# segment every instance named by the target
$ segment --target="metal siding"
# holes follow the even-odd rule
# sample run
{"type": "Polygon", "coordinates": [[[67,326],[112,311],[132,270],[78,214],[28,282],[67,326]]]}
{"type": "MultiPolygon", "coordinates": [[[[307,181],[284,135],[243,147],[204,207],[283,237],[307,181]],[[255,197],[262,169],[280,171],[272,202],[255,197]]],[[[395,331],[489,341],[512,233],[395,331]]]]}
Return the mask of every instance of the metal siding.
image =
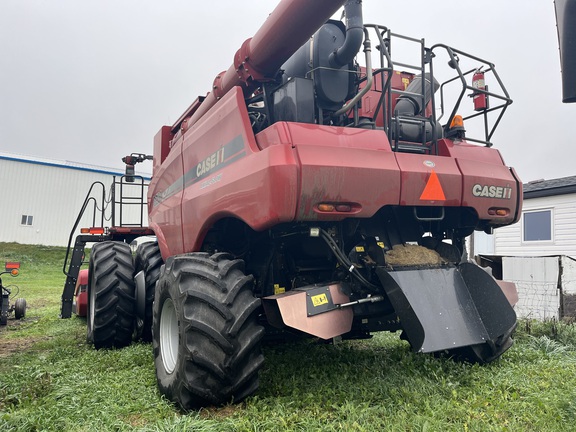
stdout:
{"type": "Polygon", "coordinates": [[[523,211],[528,211],[542,209],[553,209],[553,241],[523,242],[522,230],[523,218],[515,225],[500,228],[494,231],[495,247],[495,254],[506,256],[531,256],[554,255],[565,255],[576,257],[576,194],[568,194],[524,200],[523,211]]]}
{"type": "Polygon", "coordinates": [[[561,257],[562,273],[562,288],[565,295],[567,294],[572,295],[576,294],[576,261],[569,257],[563,256],[561,257]]]}
{"type": "Polygon", "coordinates": [[[560,295],[558,288],[559,268],[559,257],[503,257],[503,280],[514,282],[518,291],[519,300],[514,309],[518,317],[542,320],[559,319],[560,295]]]}
{"type": "MultiPolygon", "coordinates": [[[[0,159],[0,187],[4,197],[0,214],[0,242],[16,242],[26,244],[35,244],[65,246],[71,230],[91,184],[95,181],[102,181],[108,193],[113,178],[111,174],[19,161],[0,159]],[[21,225],[21,215],[32,215],[34,219],[31,227],[21,225]]],[[[91,216],[85,215],[80,226],[92,226],[91,216]]]]}
{"type": "Polygon", "coordinates": [[[495,255],[494,248],[494,235],[489,235],[482,231],[476,231],[473,233],[474,239],[474,255],[495,255]]]}

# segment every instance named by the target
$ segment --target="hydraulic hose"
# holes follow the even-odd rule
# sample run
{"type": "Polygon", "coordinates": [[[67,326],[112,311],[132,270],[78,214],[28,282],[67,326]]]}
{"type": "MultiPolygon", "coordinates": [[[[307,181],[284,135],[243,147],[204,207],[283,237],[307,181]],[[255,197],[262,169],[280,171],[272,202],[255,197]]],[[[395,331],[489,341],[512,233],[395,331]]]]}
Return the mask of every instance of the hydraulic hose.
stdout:
{"type": "Polygon", "coordinates": [[[372,283],[362,276],[356,267],[340,249],[336,243],[332,238],[329,233],[322,229],[319,229],[320,235],[323,240],[327,243],[333,252],[339,263],[345,267],[349,271],[351,275],[359,281],[363,286],[367,288],[374,293],[378,293],[381,292],[381,287],[376,285],[372,283]]]}

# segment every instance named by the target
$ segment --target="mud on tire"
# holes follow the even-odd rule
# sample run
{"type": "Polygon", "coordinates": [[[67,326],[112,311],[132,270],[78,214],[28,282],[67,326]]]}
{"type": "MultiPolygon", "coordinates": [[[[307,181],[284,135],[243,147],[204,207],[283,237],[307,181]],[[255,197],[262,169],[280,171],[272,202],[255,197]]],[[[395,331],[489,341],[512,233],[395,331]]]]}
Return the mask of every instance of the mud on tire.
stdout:
{"type": "Polygon", "coordinates": [[[160,274],[160,269],[163,263],[159,247],[157,242],[147,242],[139,245],[136,252],[135,261],[135,266],[134,275],[143,270],[145,277],[145,298],[144,315],[143,319],[139,318],[136,319],[136,338],[141,339],[145,342],[152,342],[152,332],[153,306],[155,291],[155,286],[160,274]]]}
{"type": "Polygon", "coordinates": [[[91,254],[89,268],[88,297],[87,326],[87,339],[89,343],[93,343],[96,349],[128,346],[131,342],[134,326],[134,315],[135,291],[133,277],[133,266],[131,250],[128,244],[117,242],[108,241],[93,245],[91,254]]]}
{"type": "Polygon", "coordinates": [[[159,389],[166,397],[186,410],[233,401],[238,402],[255,392],[259,383],[259,372],[264,362],[260,344],[265,329],[256,322],[261,303],[252,293],[253,277],[244,275],[244,261],[234,260],[227,254],[194,253],[170,258],[162,268],[155,295],[153,330],[153,345],[157,378],[159,389]]]}

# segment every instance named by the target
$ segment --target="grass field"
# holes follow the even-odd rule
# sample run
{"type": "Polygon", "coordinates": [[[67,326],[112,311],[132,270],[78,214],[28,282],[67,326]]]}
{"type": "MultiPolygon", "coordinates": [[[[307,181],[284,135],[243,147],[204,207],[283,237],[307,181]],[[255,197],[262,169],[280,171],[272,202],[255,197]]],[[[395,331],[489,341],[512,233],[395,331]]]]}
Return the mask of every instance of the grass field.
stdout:
{"type": "Polygon", "coordinates": [[[0,266],[5,261],[21,261],[21,274],[18,278],[3,277],[4,285],[15,284],[28,302],[27,316],[21,321],[9,320],[9,325],[0,329],[0,431],[298,431],[576,431],[576,326],[568,324],[521,322],[515,338],[517,344],[498,361],[486,366],[470,365],[411,353],[407,344],[393,334],[379,334],[368,341],[347,341],[334,346],[310,341],[264,347],[266,361],[257,395],[240,404],[183,414],[161,397],[156,388],[151,345],[135,344],[125,349],[96,351],[85,343],[85,323],[81,318],[58,319],[60,297],[64,281],[62,272],[63,248],[56,248],[0,243],[0,266]]]}

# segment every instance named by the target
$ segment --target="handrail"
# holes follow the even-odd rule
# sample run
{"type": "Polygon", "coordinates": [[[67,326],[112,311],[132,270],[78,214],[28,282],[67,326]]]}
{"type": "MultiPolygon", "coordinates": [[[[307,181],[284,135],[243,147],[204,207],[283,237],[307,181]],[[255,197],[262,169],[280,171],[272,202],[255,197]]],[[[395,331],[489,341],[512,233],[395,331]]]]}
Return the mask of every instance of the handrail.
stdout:
{"type": "Polygon", "coordinates": [[[96,198],[92,196],[92,191],[94,187],[98,185],[102,187],[102,199],[101,224],[103,227],[104,217],[105,189],[105,187],[103,183],[99,181],[94,181],[90,187],[84,201],[80,211],[77,217],[69,236],[65,257],[63,265],[63,273],[67,276],[69,275],[66,269],[72,242],[77,228],[90,202],[94,202],[93,221],[94,223],[96,219],[97,202],[96,198]]]}

